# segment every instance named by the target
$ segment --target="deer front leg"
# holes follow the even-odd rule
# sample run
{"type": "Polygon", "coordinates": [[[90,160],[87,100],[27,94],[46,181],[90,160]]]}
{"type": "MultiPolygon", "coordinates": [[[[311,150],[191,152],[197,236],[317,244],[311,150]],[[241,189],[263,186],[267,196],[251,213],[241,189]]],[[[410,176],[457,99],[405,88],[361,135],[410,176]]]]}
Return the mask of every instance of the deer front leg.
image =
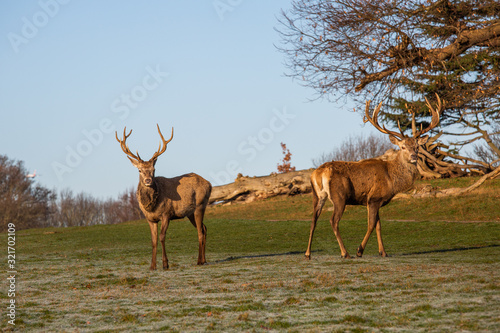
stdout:
{"type": "Polygon", "coordinates": [[[376,227],[377,238],[379,249],[379,254],[383,257],[388,257],[387,253],[385,251],[384,246],[382,241],[381,230],[381,223],[378,212],[377,214],[377,218],[376,227]]]}
{"type": "Polygon", "coordinates": [[[169,268],[167,255],[166,254],[165,244],[166,232],[168,228],[169,224],[169,219],[167,218],[163,218],[161,224],[161,228],[160,239],[162,247],[162,255],[163,269],[165,269],[165,270],[169,268]]]}
{"type": "Polygon", "coordinates": [[[156,263],[157,245],[157,241],[158,237],[157,232],[157,223],[149,221],[148,222],[150,227],[152,243],[152,259],[151,263],[150,270],[156,270],[156,263]]]}

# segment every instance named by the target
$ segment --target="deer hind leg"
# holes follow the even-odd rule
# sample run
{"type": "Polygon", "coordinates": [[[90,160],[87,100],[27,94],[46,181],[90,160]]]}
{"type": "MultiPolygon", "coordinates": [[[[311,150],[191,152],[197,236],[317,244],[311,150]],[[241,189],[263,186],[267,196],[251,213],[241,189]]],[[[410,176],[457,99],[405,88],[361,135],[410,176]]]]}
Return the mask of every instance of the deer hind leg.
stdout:
{"type": "Polygon", "coordinates": [[[158,236],[157,229],[158,225],[154,222],[148,221],[150,227],[152,243],[152,259],[151,263],[150,270],[156,270],[156,262],[157,248],[157,244],[158,236]]]}
{"type": "Polygon", "coordinates": [[[319,197],[314,187],[313,185],[313,216],[311,224],[308,245],[305,255],[306,259],[310,259],[311,255],[311,251],[313,235],[316,227],[317,221],[321,213],[323,207],[325,203],[327,196],[326,192],[321,192],[319,197]]]}
{"type": "Polygon", "coordinates": [[[191,222],[196,229],[198,233],[199,247],[198,265],[202,265],[206,263],[205,254],[206,239],[207,233],[207,229],[203,222],[204,215],[205,211],[205,207],[198,207],[193,214],[188,217],[191,222]]]}
{"type": "MultiPolygon", "coordinates": [[[[368,211],[368,225],[367,232],[362,242],[357,251],[357,256],[360,257],[362,256],[365,249],[370,236],[374,229],[377,227],[377,236],[379,243],[379,251],[381,245],[380,226],[379,214],[380,204],[378,203],[370,203],[367,205],[368,211]]],[[[383,244],[382,249],[383,251],[383,244]]]]}
{"type": "Polygon", "coordinates": [[[169,220],[168,218],[164,218],[161,223],[160,240],[162,247],[162,255],[163,269],[167,269],[169,268],[168,259],[166,253],[165,244],[166,232],[168,228],[169,224],[169,220]]]}
{"type": "Polygon", "coordinates": [[[330,220],[330,223],[339,245],[341,252],[341,257],[344,258],[351,258],[347,251],[345,247],[339,231],[339,222],[342,216],[345,209],[345,201],[341,200],[332,200],[332,202],[334,206],[334,212],[330,220]]]}

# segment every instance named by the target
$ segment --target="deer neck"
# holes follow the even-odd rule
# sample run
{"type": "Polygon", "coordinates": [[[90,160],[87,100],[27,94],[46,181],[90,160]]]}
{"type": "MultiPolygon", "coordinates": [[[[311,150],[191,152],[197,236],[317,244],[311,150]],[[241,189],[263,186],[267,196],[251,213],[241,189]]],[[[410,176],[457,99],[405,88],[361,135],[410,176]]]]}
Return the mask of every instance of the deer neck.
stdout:
{"type": "Polygon", "coordinates": [[[151,186],[146,186],[141,183],[139,184],[137,192],[137,198],[141,207],[145,210],[149,212],[153,211],[156,207],[158,199],[159,193],[155,178],[151,186]]]}
{"type": "Polygon", "coordinates": [[[393,188],[394,194],[407,190],[412,187],[413,184],[418,175],[418,170],[416,164],[413,164],[404,159],[400,151],[394,160],[389,161],[389,171],[393,179],[393,188]]]}

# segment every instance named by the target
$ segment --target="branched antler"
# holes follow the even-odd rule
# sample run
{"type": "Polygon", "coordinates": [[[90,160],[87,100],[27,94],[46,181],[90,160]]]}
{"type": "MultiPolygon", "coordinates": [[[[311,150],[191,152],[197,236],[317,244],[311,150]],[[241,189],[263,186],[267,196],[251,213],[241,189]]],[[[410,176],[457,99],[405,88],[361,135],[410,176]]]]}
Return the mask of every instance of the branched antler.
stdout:
{"type": "MultiPolygon", "coordinates": [[[[121,141],[118,137],[117,132],[115,132],[116,139],[120,144],[121,148],[126,155],[130,158],[134,159],[141,162],[145,162],[140,157],[138,152],[136,150],[136,154],[132,153],[126,143],[126,139],[131,135],[132,131],[131,129],[129,133],[130,134],[126,134],[126,126],[123,133],[123,138],[121,141]]],[[[173,126],[172,128],[172,132],[171,136],[169,140],[165,140],[162,134],[158,124],[157,123],[157,128],[161,139],[158,151],[154,153],[150,161],[154,161],[162,154],[166,151],[167,145],[173,138],[173,126]]]]}
{"type": "Polygon", "coordinates": [[[153,158],[152,156],[151,160],[155,160],[156,159],[162,154],[166,151],[167,145],[173,138],[173,126],[172,129],[171,137],[169,140],[165,140],[161,132],[158,124],[157,123],[157,127],[161,140],[160,145],[158,151],[154,153],[153,158]],[[163,143],[163,148],[162,146],[163,143]]]}
{"type": "Polygon", "coordinates": [[[367,101],[366,102],[365,111],[365,115],[363,119],[363,123],[369,122],[378,130],[383,133],[386,134],[392,135],[402,140],[404,138],[404,134],[402,132],[400,126],[398,121],[398,126],[400,130],[400,133],[386,129],[384,125],[380,126],[377,119],[382,105],[382,102],[380,102],[373,112],[373,114],[370,118],[369,109],[370,103],[371,101],[369,100],[367,101]]]}
{"type": "Polygon", "coordinates": [[[437,102],[437,109],[434,109],[427,98],[425,98],[427,107],[428,107],[430,112],[432,116],[432,119],[430,124],[426,129],[422,129],[422,128],[418,131],[416,131],[414,118],[415,118],[415,113],[412,114],[412,123],[413,137],[417,137],[421,136],[437,126],[440,120],[440,114],[443,110],[444,106],[438,94],[436,94],[437,102]]]}
{"type": "Polygon", "coordinates": [[[130,158],[134,159],[138,161],[144,162],[140,157],[137,151],[136,152],[137,155],[135,155],[131,152],[129,148],[126,144],[126,139],[131,135],[132,131],[131,129],[128,135],[126,133],[126,128],[125,126],[123,133],[123,140],[121,140],[119,139],[116,131],[115,130],[115,135],[116,139],[120,144],[121,148],[126,155],[130,158]]]}

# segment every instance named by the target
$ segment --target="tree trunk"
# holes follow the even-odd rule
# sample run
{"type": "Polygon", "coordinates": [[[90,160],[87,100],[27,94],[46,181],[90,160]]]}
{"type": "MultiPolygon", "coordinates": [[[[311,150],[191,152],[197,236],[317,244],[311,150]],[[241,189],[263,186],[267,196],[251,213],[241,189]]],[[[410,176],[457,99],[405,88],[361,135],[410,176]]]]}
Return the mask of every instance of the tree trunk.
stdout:
{"type": "Polygon", "coordinates": [[[250,202],[256,199],[263,199],[279,195],[293,195],[303,193],[307,193],[311,191],[310,176],[314,169],[305,170],[290,172],[279,174],[273,174],[269,176],[253,177],[241,176],[240,174],[234,183],[214,187],[212,191],[209,203],[223,203],[235,201],[239,201],[250,202]]]}

